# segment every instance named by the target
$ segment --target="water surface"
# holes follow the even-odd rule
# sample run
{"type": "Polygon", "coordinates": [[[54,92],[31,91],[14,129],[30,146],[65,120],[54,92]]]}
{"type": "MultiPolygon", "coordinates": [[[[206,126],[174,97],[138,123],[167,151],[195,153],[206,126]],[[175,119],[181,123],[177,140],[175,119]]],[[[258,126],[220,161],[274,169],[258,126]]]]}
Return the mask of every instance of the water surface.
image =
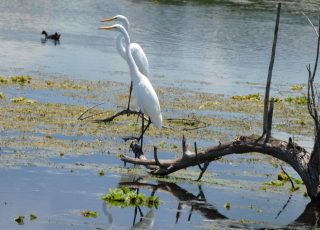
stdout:
{"type": "MultiPolygon", "coordinates": [[[[98,20],[118,14],[125,14],[130,19],[132,40],[142,45],[149,59],[152,84],[156,86],[175,86],[192,90],[230,95],[263,92],[270,57],[275,14],[275,1],[269,1],[145,1],[116,0],[104,1],[93,0],[69,1],[30,0],[23,2],[16,0],[1,0],[0,5],[0,75],[29,74],[47,78],[54,76],[95,81],[103,79],[129,83],[128,66],[117,53],[115,47],[116,32],[101,31],[96,28],[102,25],[98,20]],[[56,45],[51,42],[41,43],[41,30],[62,33],[61,42],[56,45]]],[[[134,220],[134,209],[108,208],[100,198],[109,188],[132,182],[132,178],[112,172],[103,177],[98,176],[98,166],[121,164],[115,156],[108,156],[92,153],[88,155],[57,157],[59,153],[54,152],[48,159],[37,159],[36,155],[27,161],[20,159],[9,168],[5,162],[0,162],[0,226],[4,229],[15,229],[18,225],[13,220],[19,215],[37,214],[38,220],[32,222],[27,220],[22,229],[124,229],[139,225],[140,219],[148,229],[152,225],[156,229],[171,229],[228,228],[285,227],[298,219],[303,222],[308,209],[304,210],[309,200],[300,192],[290,194],[281,192],[263,191],[259,186],[265,181],[276,178],[279,169],[275,169],[271,163],[259,163],[259,167],[246,161],[254,156],[230,156],[223,162],[217,162],[210,165],[209,170],[219,180],[230,180],[243,185],[247,183],[254,186],[234,189],[231,185],[204,185],[200,187],[196,184],[184,182],[173,184],[147,180],[148,186],[142,186],[139,191],[149,194],[155,188],[162,201],[158,210],[143,209],[144,218],[134,220]],[[86,209],[95,210],[101,214],[97,219],[84,219],[79,212],[86,209]],[[229,210],[224,207],[229,201],[233,207],[229,210]]],[[[273,83],[273,93],[281,96],[289,94],[289,85],[306,82],[306,65],[313,62],[316,38],[312,29],[300,12],[304,11],[314,20],[320,5],[317,1],[292,1],[283,5],[273,83]]],[[[72,104],[81,104],[81,100],[64,95],[59,91],[38,91],[36,96],[32,90],[17,87],[16,90],[7,89],[14,96],[31,96],[40,102],[72,104]]],[[[67,136],[63,134],[52,134],[53,138],[59,139],[95,141],[89,136],[67,136]]],[[[16,136],[21,135],[17,130],[1,130],[2,135],[16,136]]],[[[35,154],[43,149],[23,149],[24,154],[35,154]]],[[[12,154],[15,149],[3,148],[0,154],[12,154]]],[[[242,117],[240,113],[235,115],[221,114],[211,111],[217,115],[227,117],[233,116],[242,117]]],[[[42,137],[42,133],[24,133],[31,136],[42,137]]],[[[163,156],[176,157],[167,153],[163,156]]],[[[311,219],[306,224],[314,223],[311,219]]],[[[282,133],[275,134],[284,137],[282,133]]]]}
{"type": "MultiPolygon", "coordinates": [[[[132,40],[141,44],[149,58],[151,78],[154,85],[175,85],[180,87],[227,94],[242,94],[254,91],[263,93],[271,49],[275,15],[275,2],[271,1],[211,1],[146,1],[87,1],[59,1],[33,0],[26,3],[5,0],[0,3],[1,14],[0,19],[0,70],[2,74],[28,73],[32,74],[49,75],[56,74],[76,78],[95,80],[104,79],[128,82],[128,66],[116,52],[115,45],[116,32],[101,31],[96,28],[103,25],[98,20],[118,14],[126,15],[131,23],[130,33],[132,40]],[[60,46],[52,43],[40,44],[41,30],[52,32],[57,31],[62,34],[60,46]]],[[[320,5],[317,1],[293,1],[283,4],[276,62],[274,70],[273,89],[276,94],[287,91],[290,84],[306,82],[306,65],[313,62],[316,38],[313,30],[300,12],[305,11],[312,20],[316,19],[315,14],[320,5]]]]}

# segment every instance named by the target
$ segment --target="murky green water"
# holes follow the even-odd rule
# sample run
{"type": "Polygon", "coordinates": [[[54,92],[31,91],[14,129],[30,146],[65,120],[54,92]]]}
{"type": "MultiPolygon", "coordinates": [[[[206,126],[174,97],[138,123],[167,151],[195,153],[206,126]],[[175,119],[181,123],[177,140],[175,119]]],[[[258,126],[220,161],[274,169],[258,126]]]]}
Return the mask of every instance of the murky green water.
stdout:
{"type": "MultiPolygon", "coordinates": [[[[27,74],[49,77],[57,75],[75,79],[129,81],[128,67],[115,50],[115,33],[98,30],[100,19],[118,14],[125,14],[131,22],[131,37],[141,44],[149,58],[152,83],[156,86],[170,86],[229,95],[263,92],[270,55],[275,14],[275,1],[139,1],[119,0],[103,1],[93,0],[69,1],[31,0],[26,2],[2,0],[0,4],[0,75],[27,74]],[[58,46],[48,42],[42,45],[40,32],[44,30],[63,33],[58,46]]],[[[7,162],[0,162],[0,229],[124,229],[133,228],[176,229],[267,228],[314,224],[316,220],[310,213],[314,205],[306,207],[309,201],[301,192],[294,193],[265,191],[261,189],[261,183],[275,179],[279,170],[269,163],[247,163],[252,156],[231,156],[224,161],[210,164],[209,172],[215,174],[215,179],[236,181],[240,185],[220,184],[205,184],[201,186],[185,181],[175,184],[143,179],[137,180],[112,171],[102,177],[98,176],[98,165],[122,165],[114,156],[93,153],[86,156],[53,157],[45,160],[32,158],[31,162],[20,158],[10,167],[7,162]],[[100,198],[110,188],[124,184],[137,188],[145,194],[155,193],[163,201],[158,209],[142,208],[141,212],[132,208],[107,207],[100,198]],[[81,216],[80,210],[97,210],[101,214],[95,219],[87,219],[81,216]],[[24,225],[19,227],[14,220],[19,215],[27,216],[24,225]],[[27,218],[33,212],[39,218],[33,222],[27,218]],[[225,207],[226,203],[232,204],[230,210],[225,207]],[[89,167],[81,167],[78,161],[89,167]]],[[[313,61],[315,46],[315,36],[312,29],[300,12],[304,11],[314,20],[320,4],[316,1],[292,1],[284,3],[273,82],[273,93],[285,96],[291,84],[307,82],[305,66],[313,61]]],[[[15,88],[15,90],[4,88],[0,90],[13,96],[25,95],[43,102],[74,104],[81,104],[78,98],[64,95],[58,90],[38,90],[36,95],[31,89],[15,88]]],[[[15,131],[1,130],[1,135],[16,136],[15,131]]],[[[51,134],[56,139],[80,138],[51,134]]],[[[4,148],[0,154],[11,154],[14,149],[4,148]]],[[[28,149],[27,154],[44,150],[28,149]]]]}

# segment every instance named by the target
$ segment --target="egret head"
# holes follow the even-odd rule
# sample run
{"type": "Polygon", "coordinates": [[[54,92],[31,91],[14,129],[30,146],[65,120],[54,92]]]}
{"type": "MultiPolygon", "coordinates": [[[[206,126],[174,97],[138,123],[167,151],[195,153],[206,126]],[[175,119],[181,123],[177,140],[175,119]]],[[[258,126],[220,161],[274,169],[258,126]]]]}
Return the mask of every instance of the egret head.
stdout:
{"type": "Polygon", "coordinates": [[[111,26],[99,27],[99,29],[104,30],[113,30],[123,32],[121,31],[125,30],[123,26],[119,24],[115,24],[111,26]]]}
{"type": "Polygon", "coordinates": [[[103,22],[109,22],[115,20],[119,21],[125,28],[127,31],[129,26],[129,22],[128,20],[125,16],[121,15],[116,15],[116,16],[102,20],[100,21],[103,22]]]}

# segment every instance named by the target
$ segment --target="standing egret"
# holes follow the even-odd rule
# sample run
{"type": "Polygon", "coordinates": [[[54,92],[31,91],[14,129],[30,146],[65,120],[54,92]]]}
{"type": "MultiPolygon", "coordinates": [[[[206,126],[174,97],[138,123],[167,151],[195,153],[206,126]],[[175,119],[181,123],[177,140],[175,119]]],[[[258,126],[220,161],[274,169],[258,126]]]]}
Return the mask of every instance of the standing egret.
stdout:
{"type": "MultiPolygon", "coordinates": [[[[141,47],[138,43],[131,43],[130,47],[132,55],[133,58],[140,72],[147,77],[149,77],[149,65],[148,60],[145,53],[141,47]]],[[[121,57],[127,61],[126,48],[128,45],[126,42],[126,40],[122,34],[119,34],[119,35],[116,40],[116,47],[121,57]]],[[[116,15],[116,16],[102,20],[101,22],[107,22],[115,20],[121,22],[126,31],[129,32],[129,22],[127,18],[125,16],[121,15],[116,15]]],[[[131,82],[129,94],[129,98],[127,110],[131,109],[130,108],[130,103],[132,88],[132,80],[131,82]]]]}
{"type": "Polygon", "coordinates": [[[142,123],[141,134],[137,141],[141,141],[141,150],[143,145],[143,136],[148,127],[152,123],[160,130],[162,126],[162,117],[159,100],[155,91],[152,85],[147,77],[140,72],[133,58],[130,40],[130,38],[126,30],[123,26],[119,24],[115,24],[115,25],[103,27],[100,27],[100,29],[107,30],[115,30],[121,32],[124,38],[127,45],[126,52],[127,62],[129,66],[131,79],[133,83],[133,91],[135,96],[137,100],[137,104],[142,114],[142,123]],[[144,114],[148,116],[149,118],[148,124],[144,128],[144,114]]]}

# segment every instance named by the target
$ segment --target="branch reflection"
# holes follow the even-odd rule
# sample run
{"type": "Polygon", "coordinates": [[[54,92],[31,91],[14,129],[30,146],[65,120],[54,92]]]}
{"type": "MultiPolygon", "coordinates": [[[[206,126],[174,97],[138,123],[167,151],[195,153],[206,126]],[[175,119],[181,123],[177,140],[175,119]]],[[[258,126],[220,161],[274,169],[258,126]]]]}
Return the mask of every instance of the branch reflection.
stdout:
{"type": "Polygon", "coordinates": [[[199,191],[197,195],[194,195],[178,185],[174,183],[169,183],[159,182],[156,184],[142,182],[136,181],[131,182],[120,182],[118,186],[126,186],[132,188],[147,188],[152,189],[152,195],[158,190],[162,191],[167,192],[176,197],[179,201],[176,216],[176,223],[178,223],[181,213],[183,206],[189,206],[190,208],[188,219],[190,222],[192,215],[193,211],[198,211],[205,217],[210,220],[217,219],[227,219],[227,217],[218,212],[218,210],[212,205],[206,202],[206,199],[200,185],[198,187],[199,191]]]}
{"type": "MultiPolygon", "coordinates": [[[[136,190],[138,194],[140,189],[147,189],[152,191],[150,195],[154,196],[157,191],[168,193],[175,197],[178,201],[178,205],[176,215],[176,223],[179,222],[184,208],[189,208],[188,221],[191,221],[194,212],[198,212],[204,217],[209,220],[222,220],[226,224],[234,225],[235,222],[231,220],[226,216],[222,214],[211,204],[207,202],[206,197],[200,185],[198,187],[198,194],[192,194],[185,189],[174,183],[160,182],[153,182],[143,181],[143,178],[139,177],[134,178],[126,177],[122,177],[118,184],[119,187],[125,186],[136,190]]],[[[280,228],[320,227],[320,202],[310,202],[306,207],[303,213],[294,221],[280,228]]],[[[139,228],[151,228],[153,225],[155,216],[154,209],[148,209],[145,216],[140,207],[135,207],[134,213],[132,229],[139,228]]],[[[276,220],[288,206],[288,205],[292,199],[292,194],[289,196],[287,201],[275,217],[276,220]]],[[[250,225],[243,223],[242,227],[250,227],[250,225]]],[[[238,223],[237,225],[239,228],[241,224],[238,223]]],[[[109,219],[109,221],[111,216],[107,215],[109,219]]]]}

